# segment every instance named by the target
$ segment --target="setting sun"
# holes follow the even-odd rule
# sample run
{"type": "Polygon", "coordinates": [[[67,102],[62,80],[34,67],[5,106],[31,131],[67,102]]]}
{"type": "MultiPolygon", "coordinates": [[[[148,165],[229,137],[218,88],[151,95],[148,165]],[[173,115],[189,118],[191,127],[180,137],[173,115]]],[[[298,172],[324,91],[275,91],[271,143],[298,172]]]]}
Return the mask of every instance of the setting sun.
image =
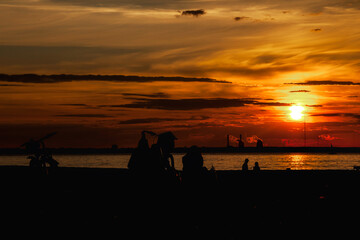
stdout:
{"type": "Polygon", "coordinates": [[[305,110],[304,107],[300,106],[291,106],[290,109],[291,112],[290,115],[292,119],[297,120],[301,119],[304,114],[301,113],[305,110]]]}

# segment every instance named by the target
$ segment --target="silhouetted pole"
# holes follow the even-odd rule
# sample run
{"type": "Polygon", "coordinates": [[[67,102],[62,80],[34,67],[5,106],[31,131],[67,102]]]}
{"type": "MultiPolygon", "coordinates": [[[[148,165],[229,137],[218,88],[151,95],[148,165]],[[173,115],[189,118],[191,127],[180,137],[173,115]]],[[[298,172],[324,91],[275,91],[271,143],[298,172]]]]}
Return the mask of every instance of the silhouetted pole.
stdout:
{"type": "Polygon", "coordinates": [[[305,116],[306,116],[304,112],[304,147],[306,147],[306,123],[305,116]]]}

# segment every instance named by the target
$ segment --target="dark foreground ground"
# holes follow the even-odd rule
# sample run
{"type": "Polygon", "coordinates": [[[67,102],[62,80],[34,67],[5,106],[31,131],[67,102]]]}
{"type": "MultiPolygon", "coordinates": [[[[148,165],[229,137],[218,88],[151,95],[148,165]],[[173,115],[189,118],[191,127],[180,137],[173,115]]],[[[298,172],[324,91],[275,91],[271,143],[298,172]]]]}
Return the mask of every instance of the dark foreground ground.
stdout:
{"type": "Polygon", "coordinates": [[[312,234],[316,232],[329,235],[336,232],[357,234],[357,230],[360,223],[359,215],[360,211],[360,172],[354,171],[263,171],[256,173],[251,171],[247,173],[236,171],[217,171],[217,181],[186,185],[175,182],[158,181],[147,177],[139,181],[124,169],[106,169],[60,168],[46,176],[37,176],[26,167],[0,167],[2,230],[10,231],[12,235],[22,234],[52,237],[60,235],[71,236],[91,237],[97,234],[101,236],[110,235],[119,239],[146,239],[152,237],[168,239],[243,239],[250,234],[252,237],[275,234],[290,234],[289,237],[294,237],[301,233],[312,234]]]}

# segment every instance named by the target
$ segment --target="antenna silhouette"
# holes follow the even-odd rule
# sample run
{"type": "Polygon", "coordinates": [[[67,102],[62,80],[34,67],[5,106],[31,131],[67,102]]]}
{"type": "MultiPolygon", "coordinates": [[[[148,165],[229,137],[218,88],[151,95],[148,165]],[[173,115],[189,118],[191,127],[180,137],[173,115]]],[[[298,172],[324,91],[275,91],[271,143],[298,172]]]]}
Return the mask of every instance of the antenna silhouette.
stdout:
{"type": "Polygon", "coordinates": [[[304,115],[304,147],[306,147],[306,116],[305,111],[303,117],[304,115]]]}

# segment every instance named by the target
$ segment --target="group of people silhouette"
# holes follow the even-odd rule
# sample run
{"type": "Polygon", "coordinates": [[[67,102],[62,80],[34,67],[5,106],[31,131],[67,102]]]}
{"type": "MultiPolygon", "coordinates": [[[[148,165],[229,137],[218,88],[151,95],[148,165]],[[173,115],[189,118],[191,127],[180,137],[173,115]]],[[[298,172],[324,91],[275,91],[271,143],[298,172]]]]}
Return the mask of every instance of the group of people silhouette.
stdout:
{"type": "MultiPolygon", "coordinates": [[[[249,169],[248,170],[248,165],[249,159],[246,158],[242,166],[242,171],[248,171],[249,169]]],[[[260,171],[260,167],[258,162],[255,162],[255,164],[253,168],[253,171],[260,171]]]]}
{"type": "MultiPolygon", "coordinates": [[[[194,145],[189,148],[187,153],[182,158],[182,163],[183,167],[181,175],[179,173],[175,168],[174,159],[173,155],[170,153],[174,150],[176,137],[172,132],[167,132],[159,134],[149,131],[142,131],[141,136],[137,147],[133,152],[128,163],[128,168],[133,175],[152,176],[166,176],[175,178],[185,184],[192,183],[190,184],[207,182],[216,178],[214,166],[209,170],[204,165],[204,160],[200,148],[194,145]],[[157,142],[150,147],[147,139],[146,134],[157,137],[157,142]]],[[[248,164],[249,160],[246,158],[241,170],[245,171],[248,170],[248,164]]],[[[255,162],[254,171],[259,171],[260,169],[258,162],[255,162]]]]}
{"type": "MultiPolygon", "coordinates": [[[[204,165],[204,160],[200,148],[194,145],[189,148],[187,153],[182,158],[182,163],[183,167],[181,175],[179,173],[175,168],[174,158],[172,154],[175,147],[175,140],[177,140],[174,134],[170,131],[159,134],[157,134],[151,131],[142,131],[140,139],[137,146],[131,155],[128,164],[128,168],[133,175],[142,176],[165,177],[170,178],[186,183],[190,182],[192,183],[207,181],[211,178],[215,178],[215,170],[213,166],[209,171],[204,165]],[[158,138],[156,142],[150,146],[147,137],[147,135],[158,138]]],[[[51,133],[38,140],[31,139],[27,142],[23,144],[28,152],[33,155],[27,156],[30,160],[29,166],[34,169],[38,169],[47,172],[47,166],[51,169],[58,167],[59,164],[45,148],[44,139],[45,139],[50,137],[57,133],[51,133]]],[[[241,169],[244,171],[248,171],[249,169],[248,165],[249,159],[245,159],[241,169]]],[[[258,162],[255,162],[255,166],[253,167],[253,171],[261,171],[258,162]]]]}
{"type": "Polygon", "coordinates": [[[184,183],[193,182],[191,183],[205,181],[213,171],[214,173],[214,169],[208,170],[204,165],[204,161],[199,147],[195,146],[190,147],[188,152],[182,157],[183,169],[181,176],[178,171],[175,169],[174,158],[171,152],[174,150],[176,138],[172,132],[166,132],[159,134],[149,131],[142,131],[141,136],[137,147],[133,152],[128,163],[128,170],[135,175],[158,177],[166,177],[175,179],[184,183]],[[157,137],[157,142],[150,147],[147,139],[146,134],[157,137]]]}
{"type": "Polygon", "coordinates": [[[149,131],[142,131],[141,138],[138,143],[137,147],[132,154],[128,163],[128,167],[131,171],[136,173],[138,172],[143,173],[148,171],[162,174],[166,172],[171,172],[175,170],[174,163],[174,159],[171,153],[174,149],[175,145],[175,140],[177,139],[172,132],[167,132],[157,135],[156,133],[149,131]],[[147,133],[153,136],[157,136],[157,142],[150,147],[148,141],[146,137],[145,133],[147,133]]]}

